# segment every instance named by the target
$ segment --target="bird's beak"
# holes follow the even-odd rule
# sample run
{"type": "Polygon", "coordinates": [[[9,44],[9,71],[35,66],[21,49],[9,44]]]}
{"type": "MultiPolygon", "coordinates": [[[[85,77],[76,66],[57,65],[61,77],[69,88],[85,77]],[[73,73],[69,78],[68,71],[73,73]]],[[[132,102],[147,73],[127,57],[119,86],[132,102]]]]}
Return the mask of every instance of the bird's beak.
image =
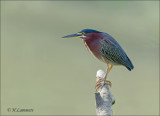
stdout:
{"type": "Polygon", "coordinates": [[[73,34],[62,37],[62,38],[66,38],[77,37],[81,37],[83,35],[80,33],[75,33],[77,34],[73,34]]]}

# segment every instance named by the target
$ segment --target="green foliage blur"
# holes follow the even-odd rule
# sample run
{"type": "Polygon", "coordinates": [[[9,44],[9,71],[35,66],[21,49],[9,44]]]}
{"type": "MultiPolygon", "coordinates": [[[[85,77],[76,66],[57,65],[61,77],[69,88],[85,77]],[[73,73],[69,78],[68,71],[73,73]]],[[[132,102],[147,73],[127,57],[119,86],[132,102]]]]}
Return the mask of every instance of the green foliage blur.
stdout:
{"type": "Polygon", "coordinates": [[[121,45],[135,66],[134,70],[130,72],[125,67],[121,66],[113,67],[108,78],[112,83],[111,91],[112,91],[116,98],[116,103],[113,107],[114,115],[158,115],[159,111],[159,1],[1,1],[1,79],[2,115],[20,115],[24,114],[29,115],[96,115],[95,106],[95,89],[96,71],[100,69],[106,70],[107,66],[103,63],[99,61],[85,49],[85,47],[81,39],[77,38],[64,39],[60,37],[78,32],[83,29],[88,28],[94,29],[108,33],[114,37],[121,45]],[[6,108],[23,108],[34,109],[34,112],[8,112],[6,108]]]}

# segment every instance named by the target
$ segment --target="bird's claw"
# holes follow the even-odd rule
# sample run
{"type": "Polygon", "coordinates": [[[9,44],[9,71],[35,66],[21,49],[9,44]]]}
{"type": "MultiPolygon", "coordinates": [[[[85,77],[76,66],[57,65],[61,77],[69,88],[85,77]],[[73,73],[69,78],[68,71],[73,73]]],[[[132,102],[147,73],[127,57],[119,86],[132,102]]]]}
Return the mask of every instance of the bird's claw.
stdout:
{"type": "Polygon", "coordinates": [[[105,84],[110,85],[108,86],[112,87],[112,85],[111,81],[106,80],[105,84]]]}
{"type": "Polygon", "coordinates": [[[105,80],[103,78],[99,77],[97,77],[98,81],[97,81],[95,86],[96,92],[97,92],[102,89],[105,84],[109,85],[111,88],[112,84],[111,81],[105,80]]]}

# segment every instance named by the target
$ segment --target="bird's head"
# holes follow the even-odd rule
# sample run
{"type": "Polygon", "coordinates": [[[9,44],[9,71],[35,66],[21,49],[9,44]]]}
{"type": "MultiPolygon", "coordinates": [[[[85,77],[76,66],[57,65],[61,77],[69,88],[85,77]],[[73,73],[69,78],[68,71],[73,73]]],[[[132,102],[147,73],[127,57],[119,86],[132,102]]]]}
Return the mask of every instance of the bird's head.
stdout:
{"type": "Polygon", "coordinates": [[[84,39],[88,36],[92,34],[98,34],[102,32],[96,30],[90,29],[84,29],[79,32],[74,34],[73,34],[62,37],[62,38],[66,38],[77,37],[84,39]]]}

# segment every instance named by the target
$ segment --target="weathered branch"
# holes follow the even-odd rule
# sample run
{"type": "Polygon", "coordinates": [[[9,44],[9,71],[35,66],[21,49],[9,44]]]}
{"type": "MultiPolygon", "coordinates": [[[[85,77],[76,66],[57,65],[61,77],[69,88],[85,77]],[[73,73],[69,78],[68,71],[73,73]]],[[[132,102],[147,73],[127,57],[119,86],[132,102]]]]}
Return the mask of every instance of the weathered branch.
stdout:
{"type": "MultiPolygon", "coordinates": [[[[97,116],[111,116],[113,115],[112,106],[115,102],[115,98],[111,92],[108,85],[106,84],[105,84],[100,91],[95,93],[96,105],[96,110],[97,116]]],[[[96,78],[97,76],[97,82],[100,78],[101,79],[105,77],[105,74],[102,70],[98,70],[97,73],[96,78]]],[[[101,84],[103,84],[102,82],[101,84]]]]}

